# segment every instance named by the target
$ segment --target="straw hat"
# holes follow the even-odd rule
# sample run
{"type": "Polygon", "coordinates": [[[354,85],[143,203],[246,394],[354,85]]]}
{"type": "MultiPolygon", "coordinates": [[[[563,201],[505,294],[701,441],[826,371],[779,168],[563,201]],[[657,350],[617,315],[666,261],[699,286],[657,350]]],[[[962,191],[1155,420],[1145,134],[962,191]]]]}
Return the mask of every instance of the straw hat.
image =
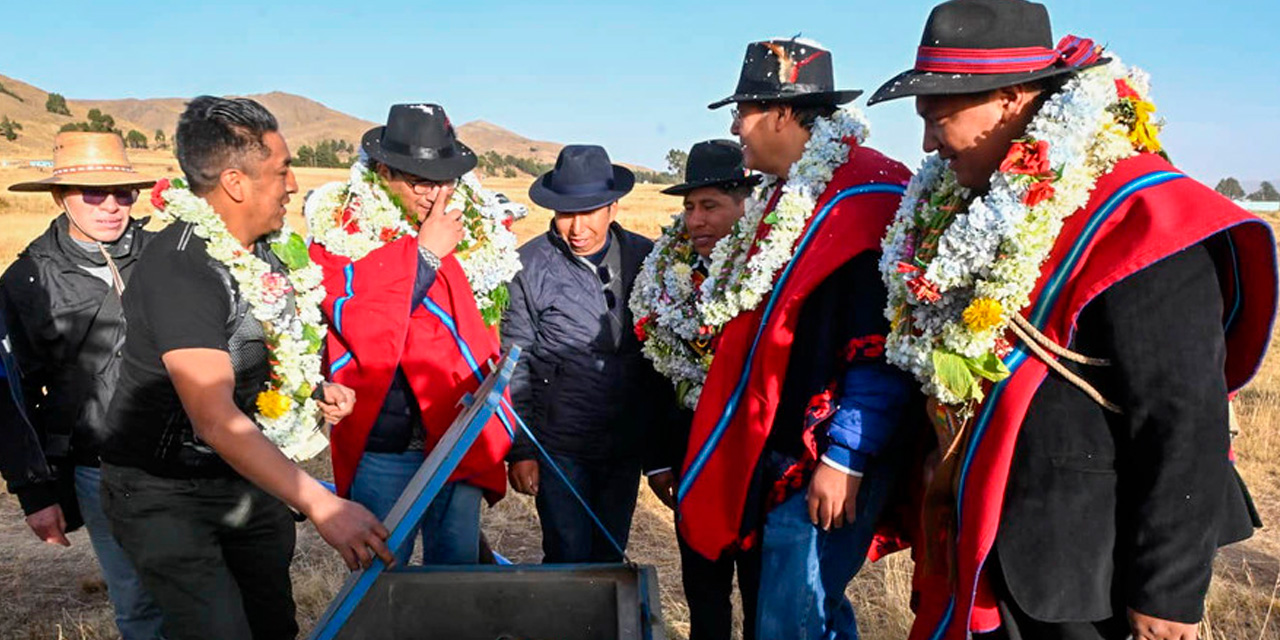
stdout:
{"type": "Polygon", "coordinates": [[[9,191],[20,192],[50,191],[55,186],[91,187],[150,188],[156,181],[142,176],[133,169],[127,157],[122,137],[114,133],[82,132],[60,132],[55,139],[53,175],[45,179],[15,184],[9,187],[9,191]]]}

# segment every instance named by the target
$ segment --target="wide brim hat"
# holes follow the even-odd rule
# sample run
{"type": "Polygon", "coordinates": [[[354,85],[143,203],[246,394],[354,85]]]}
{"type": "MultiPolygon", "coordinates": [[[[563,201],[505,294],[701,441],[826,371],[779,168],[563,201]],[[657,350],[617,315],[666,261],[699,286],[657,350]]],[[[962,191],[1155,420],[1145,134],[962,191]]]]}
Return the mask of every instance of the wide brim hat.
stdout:
{"type": "Polygon", "coordinates": [[[925,26],[914,67],[899,74],[882,85],[868,101],[868,105],[895,99],[916,96],[974,94],[1074,73],[1109,62],[1092,40],[1071,36],[1064,37],[1054,47],[1048,11],[1043,5],[1025,0],[952,0],[934,7],[925,26]]]}
{"type": "Polygon", "coordinates": [[[554,168],[536,179],[529,189],[528,195],[535,204],[555,212],[572,213],[591,211],[615,202],[630,192],[636,183],[634,173],[625,167],[612,164],[605,149],[596,145],[568,145],[560,151],[554,168]]]}
{"type": "Polygon", "coordinates": [[[710,104],[707,108],[714,109],[733,103],[750,102],[783,102],[799,106],[836,105],[848,103],[862,94],[862,90],[839,90],[835,88],[831,53],[816,43],[802,39],[775,39],[750,43],[747,48],[737,86],[733,94],[710,104]]]}
{"type": "Polygon", "coordinates": [[[700,188],[715,186],[754,185],[761,181],[762,176],[752,174],[743,166],[742,146],[735,141],[719,139],[696,143],[689,152],[685,175],[685,182],[663,189],[660,193],[682,196],[700,188]]]}
{"type": "Polygon", "coordinates": [[[50,191],[56,187],[123,188],[137,189],[148,188],[155,184],[155,180],[139,174],[128,160],[122,138],[117,133],[83,132],[61,132],[55,137],[54,164],[51,176],[40,180],[17,183],[7,188],[11,192],[35,192],[50,191]]]}
{"type": "Polygon", "coordinates": [[[457,139],[455,131],[443,108],[434,104],[398,104],[391,107],[386,125],[374,128],[364,134],[361,145],[367,157],[404,173],[436,182],[446,182],[458,179],[476,167],[478,160],[474,152],[457,139]]]}

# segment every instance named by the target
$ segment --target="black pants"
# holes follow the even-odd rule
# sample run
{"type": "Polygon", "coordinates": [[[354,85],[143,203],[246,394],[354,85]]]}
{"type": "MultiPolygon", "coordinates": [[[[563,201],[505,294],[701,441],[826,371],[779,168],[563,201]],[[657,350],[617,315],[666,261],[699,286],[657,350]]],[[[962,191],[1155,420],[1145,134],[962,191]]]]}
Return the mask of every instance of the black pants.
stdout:
{"type": "Polygon", "coordinates": [[[1096,622],[1044,622],[1032,618],[1016,604],[1004,582],[1002,570],[999,565],[998,558],[993,554],[988,563],[988,570],[1000,613],[1002,628],[992,633],[975,636],[982,640],[1124,640],[1131,637],[1125,610],[1118,607],[1119,614],[1110,619],[1096,622]]]}
{"type": "Polygon", "coordinates": [[[689,548],[677,531],[677,536],[681,557],[682,582],[690,613],[690,640],[728,640],[731,636],[733,614],[731,599],[735,566],[737,570],[739,589],[743,606],[743,640],[754,640],[761,562],[759,548],[711,561],[689,548]]]}
{"type": "Polygon", "coordinates": [[[289,573],[297,532],[290,512],[284,504],[240,477],[209,479],[173,479],[154,476],[136,468],[102,465],[102,501],[114,535],[137,570],[144,585],[159,604],[164,620],[163,631],[170,640],[223,639],[283,640],[296,638],[298,631],[289,573]]]}
{"type": "MultiPolygon", "coordinates": [[[[544,563],[619,563],[623,558],[604,535],[566,485],[545,460],[539,459],[539,487],[536,503],[543,535],[544,563]]],[[[637,498],[640,474],[639,461],[587,461],[552,453],[555,462],[576,490],[587,502],[620,547],[625,550],[637,498]]]]}

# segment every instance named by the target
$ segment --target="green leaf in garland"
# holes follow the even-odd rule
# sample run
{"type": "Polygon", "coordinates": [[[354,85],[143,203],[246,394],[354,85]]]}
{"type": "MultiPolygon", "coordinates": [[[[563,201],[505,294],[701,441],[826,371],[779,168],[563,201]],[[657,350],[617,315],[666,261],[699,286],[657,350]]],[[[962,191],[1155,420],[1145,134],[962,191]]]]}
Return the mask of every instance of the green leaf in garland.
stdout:
{"type": "Polygon", "coordinates": [[[993,382],[1000,382],[1009,376],[1010,372],[1001,359],[997,357],[994,353],[989,352],[978,358],[970,358],[966,360],[966,364],[973,373],[980,377],[993,382]]]}
{"type": "Polygon", "coordinates": [[[186,181],[182,178],[175,178],[170,181],[170,185],[175,188],[180,189],[187,189],[188,187],[186,181]]]}
{"type": "Polygon", "coordinates": [[[936,376],[941,385],[954,395],[962,399],[968,399],[981,396],[981,389],[977,379],[962,356],[942,350],[933,350],[932,359],[936,376]]]}
{"type": "Polygon", "coordinates": [[[306,400],[311,397],[314,389],[309,383],[302,383],[293,395],[293,400],[300,405],[305,403],[306,400]]]}
{"type": "Polygon", "coordinates": [[[764,219],[765,224],[773,225],[778,222],[778,217],[776,212],[770,212],[764,219]]]}
{"type": "Polygon", "coordinates": [[[308,343],[312,350],[318,350],[321,348],[323,341],[322,335],[312,325],[304,325],[303,332],[303,337],[308,343]]]}
{"type": "Polygon", "coordinates": [[[305,242],[301,236],[292,232],[288,238],[271,244],[271,250],[285,265],[291,272],[304,268],[310,264],[309,253],[305,242]]]}

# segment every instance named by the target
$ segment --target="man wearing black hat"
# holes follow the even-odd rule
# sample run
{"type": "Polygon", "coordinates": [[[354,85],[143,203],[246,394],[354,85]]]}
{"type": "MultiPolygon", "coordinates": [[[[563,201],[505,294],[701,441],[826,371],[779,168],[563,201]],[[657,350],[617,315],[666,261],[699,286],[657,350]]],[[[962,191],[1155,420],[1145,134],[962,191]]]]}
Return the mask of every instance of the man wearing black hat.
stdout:
{"type": "Polygon", "coordinates": [[[887,345],[890,361],[914,373],[928,395],[938,442],[916,544],[913,638],[963,639],[975,633],[1014,639],[1096,638],[1195,639],[1217,547],[1250,536],[1255,513],[1231,462],[1227,396],[1250,379],[1266,349],[1276,305],[1275,248],[1268,226],[1175,169],[1162,154],[1145,74],[1103,54],[1090,40],[1067,35],[1054,46],[1046,7],[1022,0],[952,0],[932,9],[912,68],[884,84],[870,102],[914,96],[924,127],[926,160],[884,242],[883,274],[895,323],[887,345]]]}
{"type": "MultiPolygon", "coordinates": [[[[484,322],[455,248],[464,237],[462,207],[453,198],[460,179],[477,165],[475,154],[458,140],[442,106],[431,104],[392,105],[386,126],[369,130],[362,141],[363,158],[353,166],[350,181],[323,185],[310,196],[305,210],[314,238],[310,254],[325,272],[326,300],[323,309],[329,322],[327,358],[332,377],[355,390],[361,400],[351,415],[333,428],[331,443],[335,482],[339,493],[364,505],[384,519],[431,450],[461,409],[460,398],[476,389],[484,375],[470,365],[498,359],[497,336],[484,322]]],[[[478,561],[481,496],[495,503],[507,488],[503,460],[512,440],[495,415],[429,508],[421,523],[424,564],[473,564],[478,561]]],[[[407,564],[415,544],[412,538],[395,551],[400,562],[407,564]]]]}
{"type": "Polygon", "coordinates": [[[667,415],[652,406],[661,381],[642,355],[626,303],[640,266],[653,246],[650,240],[626,230],[615,222],[619,200],[635,185],[632,171],[611,163],[605,150],[600,146],[570,145],[561,150],[554,169],[538,178],[528,190],[532,201],[556,213],[549,231],[519,248],[523,268],[511,285],[511,303],[500,325],[504,349],[515,343],[525,350],[510,383],[514,404],[550,458],[521,434],[511,451],[510,482],[517,491],[535,496],[542,528],[545,563],[621,561],[636,501],[643,439],[655,416],[667,415]],[[601,531],[556,471],[556,466],[586,501],[606,531],[601,531]]]}
{"type": "MultiPolygon", "coordinates": [[[[649,486],[663,503],[675,509],[676,474],[683,462],[693,415],[714,350],[716,335],[689,320],[696,318],[698,291],[706,277],[712,250],[742,216],[746,199],[760,179],[745,170],[740,144],[724,139],[696,143],[689,152],[684,183],[664,189],[663,193],[683,197],[683,211],[663,233],[642,268],[629,302],[646,355],[671,382],[680,405],[673,407],[679,414],[665,423],[673,432],[662,440],[661,467],[647,472],[649,486]]],[[[756,593],[759,585],[759,551],[746,550],[711,561],[690,549],[676,530],[681,554],[681,577],[690,613],[690,639],[695,640],[730,638],[732,626],[731,596],[736,565],[743,608],[743,638],[755,638],[756,593]]]]}
{"type": "Polygon", "coordinates": [[[883,315],[885,292],[877,271],[879,238],[897,206],[909,175],[904,166],[863,145],[868,126],[856,110],[841,107],[861,92],[834,89],[831,53],[812,42],[790,39],[748,44],[736,93],[710,106],[736,105],[732,130],[742,142],[746,167],[769,174],[733,231],[716,245],[698,303],[699,324],[719,332],[718,344],[696,408],[677,495],[680,532],[690,549],[713,560],[744,548],[758,548],[762,559],[755,632],[761,638],[857,638],[856,621],[844,589],[862,564],[878,514],[895,482],[904,431],[896,426],[910,397],[908,381],[883,360],[883,340],[889,326],[883,315]]]}

